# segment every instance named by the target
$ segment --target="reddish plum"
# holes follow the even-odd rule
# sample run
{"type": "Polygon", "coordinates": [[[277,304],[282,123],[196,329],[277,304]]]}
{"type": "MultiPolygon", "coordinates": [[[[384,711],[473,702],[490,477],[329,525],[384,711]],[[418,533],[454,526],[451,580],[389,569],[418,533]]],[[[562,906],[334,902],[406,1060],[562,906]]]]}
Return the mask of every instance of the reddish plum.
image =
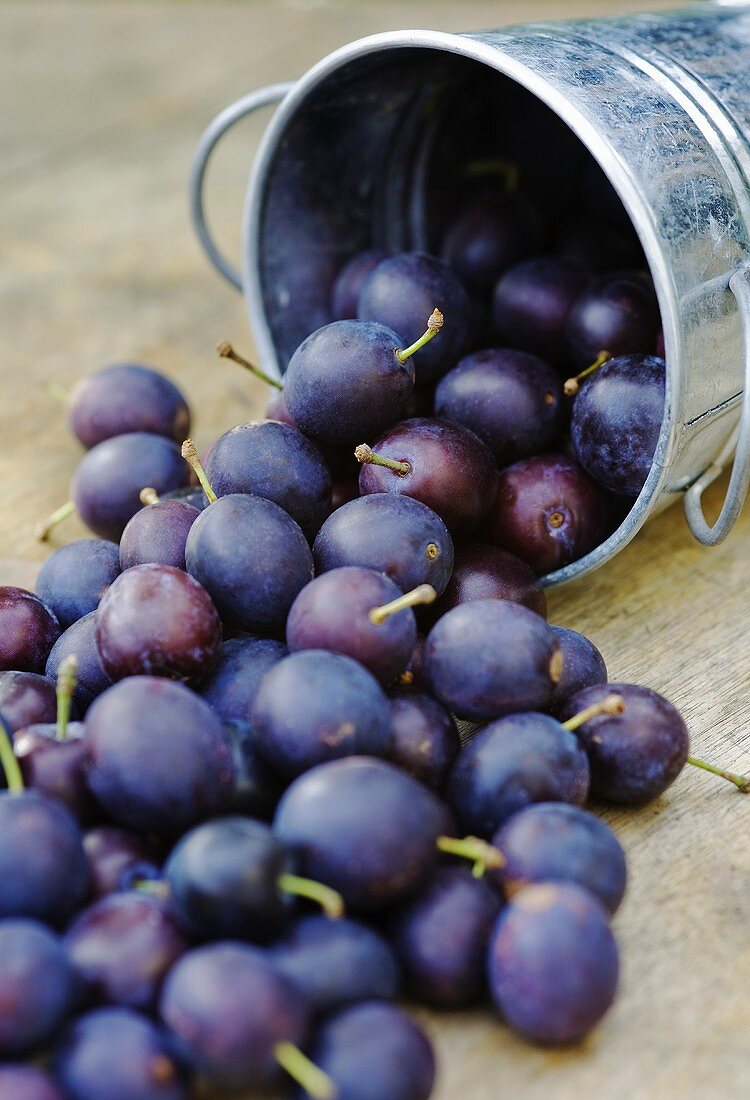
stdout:
{"type": "Polygon", "coordinates": [[[161,564],[185,570],[185,549],[188,533],[201,511],[188,501],[173,499],[169,500],[157,500],[138,511],[127,524],[120,539],[119,559],[122,570],[145,564],[161,564]]]}
{"type": "Polygon", "coordinates": [[[487,537],[492,543],[524,560],[540,575],[560,568],[591,552],[609,532],[609,507],[606,495],[600,487],[575,461],[559,454],[544,454],[520,461],[500,472],[496,498],[487,524],[487,537]]]}
{"type": "Polygon", "coordinates": [[[52,611],[41,598],[24,589],[8,585],[0,587],[0,671],[13,671],[39,673],[43,672],[50,650],[61,633],[60,624],[52,611]]]}
{"type": "Polygon", "coordinates": [[[348,656],[363,665],[383,684],[391,683],[406,666],[417,639],[416,619],[411,605],[434,599],[434,589],[426,585],[405,596],[397,585],[380,571],[356,566],[346,566],[323,573],[300,591],[290,609],[286,629],[287,644],[292,653],[303,650],[328,650],[348,656]]]}
{"type": "Polygon", "coordinates": [[[386,256],[385,252],[377,250],[366,250],[355,254],[346,261],[337,275],[331,291],[331,313],[334,320],[356,319],[358,300],[363,284],[375,268],[386,256]]]}
{"type": "Polygon", "coordinates": [[[424,616],[434,623],[454,607],[477,600],[490,599],[506,600],[521,604],[545,618],[547,614],[547,603],[543,588],[532,568],[519,558],[496,547],[478,543],[465,543],[456,552],[453,571],[445,591],[424,616]]]}
{"type": "Polygon", "coordinates": [[[469,535],[492,505],[497,478],[495,460],[486,445],[472,432],[460,425],[434,418],[415,418],[400,423],[382,436],[372,447],[364,445],[357,448],[357,458],[361,461],[360,490],[363,495],[382,493],[400,494],[420,500],[438,514],[452,534],[469,535]]]}

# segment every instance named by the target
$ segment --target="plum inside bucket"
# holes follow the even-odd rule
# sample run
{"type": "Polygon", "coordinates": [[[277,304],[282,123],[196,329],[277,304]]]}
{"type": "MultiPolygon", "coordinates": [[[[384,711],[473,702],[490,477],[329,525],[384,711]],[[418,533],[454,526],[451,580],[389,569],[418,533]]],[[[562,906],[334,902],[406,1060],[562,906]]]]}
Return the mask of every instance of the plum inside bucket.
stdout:
{"type": "MultiPolygon", "coordinates": [[[[636,525],[630,513],[649,476],[663,424],[666,374],[661,316],[647,259],[626,208],[600,165],[566,121],[522,84],[473,58],[438,49],[404,47],[363,53],[321,75],[287,112],[280,140],[266,139],[264,186],[257,214],[254,255],[267,340],[282,373],[300,343],[313,331],[341,317],[341,270],[363,251],[392,259],[403,253],[428,253],[447,265],[466,290],[468,305],[465,342],[447,368],[420,379],[419,352],[416,356],[418,388],[412,415],[453,419],[478,434],[494,453],[500,473],[498,498],[470,539],[490,541],[525,559],[548,584],[581,574],[610,555],[603,545],[627,541],[636,525]],[[533,430],[547,413],[543,403],[558,409],[545,430],[533,430]]],[[[388,308],[355,297],[344,307],[400,331],[388,308]]],[[[384,297],[399,295],[405,272],[397,273],[384,297]]],[[[445,309],[444,331],[463,321],[445,309]]]]}

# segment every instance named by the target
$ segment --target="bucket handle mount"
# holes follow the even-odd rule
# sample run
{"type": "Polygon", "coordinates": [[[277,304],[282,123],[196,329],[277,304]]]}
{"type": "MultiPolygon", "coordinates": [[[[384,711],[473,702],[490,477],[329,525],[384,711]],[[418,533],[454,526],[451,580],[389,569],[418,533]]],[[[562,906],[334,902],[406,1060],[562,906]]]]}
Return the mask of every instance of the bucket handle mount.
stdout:
{"type": "Polygon", "coordinates": [[[195,152],[190,175],[189,186],[190,211],[195,231],[210,261],[220,274],[236,288],[242,290],[242,279],[240,273],[223,255],[216,244],[207,224],[204,201],[205,179],[208,163],[217,144],[230,128],[241,119],[263,107],[280,102],[294,85],[290,81],[263,87],[239,99],[217,115],[202,134],[195,152]]]}
{"type": "Polygon", "coordinates": [[[744,349],[744,386],[740,422],[715,460],[706,470],[686,491],[684,505],[688,526],[695,539],[704,545],[713,546],[724,540],[736,522],[744,504],[750,485],[750,260],[736,270],[729,279],[729,288],[736,298],[742,326],[744,349]],[[734,461],[725,499],[718,517],[712,525],[707,522],[702,507],[702,495],[705,489],[717,479],[734,454],[734,461]]]}

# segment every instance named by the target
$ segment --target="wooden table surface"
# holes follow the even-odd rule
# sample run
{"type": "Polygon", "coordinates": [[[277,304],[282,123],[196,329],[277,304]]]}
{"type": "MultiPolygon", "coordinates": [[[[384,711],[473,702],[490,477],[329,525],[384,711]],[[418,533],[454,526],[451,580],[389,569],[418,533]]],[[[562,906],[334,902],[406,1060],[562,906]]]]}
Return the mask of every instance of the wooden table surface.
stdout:
{"type": "MultiPolygon", "coordinates": [[[[175,377],[193,398],[199,445],[263,408],[264,392],[212,353],[221,336],[250,347],[241,299],[209,270],[191,233],[184,186],[195,141],[209,118],[237,96],[264,83],[295,76],[333,48],[365,33],[406,26],[468,29],[527,19],[632,9],[641,5],[590,0],[507,2],[289,3],[5,3],[0,6],[0,366],[2,372],[0,472],[0,583],[31,584],[44,551],[34,540],[34,525],[63,499],[79,453],[44,385],[52,380],[64,386],[106,362],[130,358],[151,363],[175,377]]],[[[750,1047],[750,799],[702,773],[687,769],[666,796],[638,811],[606,813],[626,846],[631,868],[630,892],[615,922],[623,959],[622,994],[604,1023],[579,1049],[553,1053],[533,1049],[512,1036],[487,1012],[425,1018],[440,1052],[439,1100],[573,1100],[732,1100],[749,1094],[750,1047]]],[[[750,770],[750,509],[729,541],[711,552],[692,544],[679,507],[655,520],[610,566],[551,596],[552,619],[588,632],[606,655],[613,678],[644,682],[674,700],[688,717],[696,752],[736,769],[750,770]]],[[[217,156],[210,184],[212,222],[230,254],[238,255],[241,196],[261,123],[243,123],[217,156]]],[[[72,521],[57,536],[66,541],[83,533],[72,521]]],[[[722,483],[708,497],[719,502],[722,483]]]]}

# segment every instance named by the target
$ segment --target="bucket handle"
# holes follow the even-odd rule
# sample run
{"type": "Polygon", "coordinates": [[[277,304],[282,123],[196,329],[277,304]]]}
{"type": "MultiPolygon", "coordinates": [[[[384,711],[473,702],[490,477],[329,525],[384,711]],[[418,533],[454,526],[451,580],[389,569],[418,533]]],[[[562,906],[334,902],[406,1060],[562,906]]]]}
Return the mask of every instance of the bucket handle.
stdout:
{"type": "Polygon", "coordinates": [[[744,387],[740,421],[717,458],[707,469],[686,491],[684,506],[689,529],[696,540],[707,546],[717,545],[726,538],[739,517],[750,486],[750,261],[733,272],[728,285],[736,299],[742,323],[744,350],[744,387]],[[734,461],[725,499],[719,515],[712,526],[705,519],[701,500],[703,492],[722,472],[734,452],[734,461]]]}
{"type": "Polygon", "coordinates": [[[196,233],[210,261],[220,274],[238,290],[242,290],[242,281],[240,273],[222,254],[214,241],[207,224],[204,205],[205,177],[209,161],[214,149],[222,137],[236,122],[264,106],[280,102],[294,85],[290,81],[263,87],[240,98],[217,115],[202,134],[195,152],[189,180],[189,196],[191,216],[196,233]]]}

